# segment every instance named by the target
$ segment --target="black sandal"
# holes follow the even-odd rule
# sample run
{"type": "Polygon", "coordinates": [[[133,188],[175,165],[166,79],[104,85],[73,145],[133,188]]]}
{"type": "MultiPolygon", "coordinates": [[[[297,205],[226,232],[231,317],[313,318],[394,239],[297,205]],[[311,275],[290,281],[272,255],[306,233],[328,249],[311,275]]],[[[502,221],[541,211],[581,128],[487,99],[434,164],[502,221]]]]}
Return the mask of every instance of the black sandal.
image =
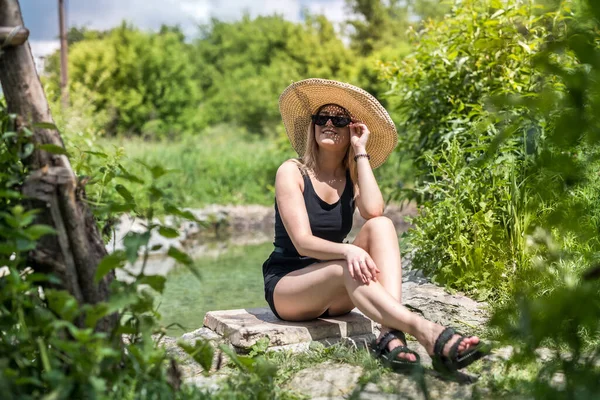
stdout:
{"type": "Polygon", "coordinates": [[[432,363],[433,367],[437,372],[444,373],[453,373],[469,365],[487,355],[491,352],[491,345],[481,341],[475,346],[468,349],[461,353],[457,352],[460,345],[467,337],[457,332],[452,328],[448,327],[438,337],[434,346],[434,353],[432,357],[432,363]],[[443,352],[445,345],[452,339],[455,334],[460,336],[456,342],[452,346],[449,351],[448,356],[444,356],[443,352]]]}
{"type": "Polygon", "coordinates": [[[376,358],[380,359],[385,366],[388,367],[397,372],[412,371],[416,369],[421,369],[420,358],[419,354],[406,346],[407,341],[405,335],[402,331],[394,330],[389,330],[378,343],[376,338],[371,343],[370,348],[372,355],[376,358]],[[386,347],[393,339],[400,339],[405,345],[398,346],[391,350],[386,347]],[[402,358],[397,358],[400,353],[414,354],[416,358],[415,362],[402,358]]]}

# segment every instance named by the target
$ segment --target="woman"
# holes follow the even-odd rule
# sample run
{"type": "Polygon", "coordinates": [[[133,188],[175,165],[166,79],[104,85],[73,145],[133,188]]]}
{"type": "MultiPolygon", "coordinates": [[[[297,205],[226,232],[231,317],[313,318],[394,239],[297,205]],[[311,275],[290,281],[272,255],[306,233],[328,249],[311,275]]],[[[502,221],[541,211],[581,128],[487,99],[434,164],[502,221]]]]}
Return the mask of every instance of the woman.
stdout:
{"type": "Polygon", "coordinates": [[[282,320],[303,321],[325,316],[337,316],[345,314],[356,307],[371,319],[382,324],[381,335],[371,344],[372,352],[395,370],[418,367],[419,355],[407,347],[404,332],[410,333],[424,346],[433,359],[434,367],[441,372],[453,372],[484,356],[490,349],[475,336],[465,337],[415,314],[401,305],[401,260],[396,231],[391,221],[383,216],[384,202],[372,170],[382,164],[397,144],[397,131],[387,112],[376,99],[362,89],[344,83],[321,79],[308,79],[291,84],[279,98],[280,110],[289,139],[301,158],[284,162],[277,171],[275,184],[276,198],[275,249],[263,266],[266,299],[273,313],[282,320]],[[352,227],[352,217],[355,207],[367,221],[351,244],[342,242],[352,227]]]}

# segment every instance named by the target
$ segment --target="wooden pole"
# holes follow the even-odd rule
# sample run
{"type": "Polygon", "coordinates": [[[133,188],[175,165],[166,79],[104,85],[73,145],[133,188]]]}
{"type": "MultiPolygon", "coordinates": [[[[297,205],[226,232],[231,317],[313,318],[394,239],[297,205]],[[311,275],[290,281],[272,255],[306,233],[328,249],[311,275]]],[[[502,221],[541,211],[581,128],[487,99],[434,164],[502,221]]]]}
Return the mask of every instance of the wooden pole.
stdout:
{"type": "MultiPolygon", "coordinates": [[[[34,199],[26,207],[39,209],[38,222],[54,226],[58,235],[48,235],[41,238],[36,249],[29,254],[29,263],[35,270],[54,273],[60,278],[62,285],[81,303],[94,304],[108,300],[108,286],[114,278],[114,273],[108,274],[98,285],[93,282],[98,263],[107,253],[93,216],[85,201],[85,190],[78,183],[69,161],[65,155],[55,154],[36,148],[42,144],[51,144],[64,147],[59,131],[50,127],[53,122],[48,103],[37,73],[28,42],[20,46],[3,48],[0,57],[0,80],[9,112],[18,115],[16,129],[21,130],[27,126],[33,133],[32,141],[37,146],[32,155],[22,160],[31,172],[23,187],[23,192],[34,199]]],[[[0,0],[0,26],[10,27],[24,26],[18,0],[0,0]]],[[[117,315],[102,319],[97,328],[108,333],[116,326],[117,315]]]]}
{"type": "Polygon", "coordinates": [[[64,0],[58,0],[59,8],[59,21],[60,43],[61,76],[60,89],[61,87],[61,100],[63,108],[67,108],[69,104],[68,81],[68,47],[66,27],[65,8],[64,0]]]}

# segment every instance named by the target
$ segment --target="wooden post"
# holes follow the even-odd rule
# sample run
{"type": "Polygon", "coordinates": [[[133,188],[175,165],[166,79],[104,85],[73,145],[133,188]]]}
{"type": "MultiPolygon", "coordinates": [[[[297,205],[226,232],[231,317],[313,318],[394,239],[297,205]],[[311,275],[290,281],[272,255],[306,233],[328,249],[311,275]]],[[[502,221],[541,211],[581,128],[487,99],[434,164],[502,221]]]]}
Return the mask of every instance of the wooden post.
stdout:
{"type": "MultiPolygon", "coordinates": [[[[79,302],[94,304],[108,299],[108,286],[114,278],[114,273],[107,275],[98,285],[93,282],[98,263],[107,253],[93,216],[85,202],[85,191],[78,183],[67,156],[50,153],[36,148],[32,155],[23,161],[32,172],[23,187],[23,192],[34,199],[28,207],[40,209],[39,222],[53,226],[57,232],[57,236],[47,235],[40,240],[37,247],[29,256],[30,265],[36,270],[55,273],[61,280],[62,284],[79,302]]],[[[32,130],[34,145],[49,144],[65,147],[57,129],[34,125],[41,123],[53,123],[46,97],[36,71],[29,44],[26,42],[20,46],[3,48],[0,57],[0,80],[9,112],[18,115],[16,129],[27,127],[32,130]]],[[[7,27],[24,26],[18,0],[0,0],[0,26],[7,27]]],[[[116,326],[118,316],[114,315],[99,322],[98,329],[107,332],[116,326]]]]}
{"type": "Polygon", "coordinates": [[[64,0],[58,0],[59,8],[59,22],[60,42],[61,78],[60,86],[61,90],[61,99],[63,108],[67,108],[69,104],[68,79],[68,59],[67,55],[68,51],[68,47],[66,27],[65,8],[64,0]]]}

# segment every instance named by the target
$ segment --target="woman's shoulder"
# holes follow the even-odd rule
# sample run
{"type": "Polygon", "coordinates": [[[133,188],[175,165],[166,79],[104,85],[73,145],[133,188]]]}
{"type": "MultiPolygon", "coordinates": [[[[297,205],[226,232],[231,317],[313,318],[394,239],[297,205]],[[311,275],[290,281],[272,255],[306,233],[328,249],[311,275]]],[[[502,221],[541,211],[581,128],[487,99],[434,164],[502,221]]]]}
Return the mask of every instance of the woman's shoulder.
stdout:
{"type": "Polygon", "coordinates": [[[305,167],[301,160],[296,158],[292,158],[287,160],[282,163],[278,169],[278,174],[281,172],[286,175],[290,175],[289,174],[298,176],[298,175],[305,175],[306,171],[305,167]]]}
{"type": "Polygon", "coordinates": [[[288,183],[297,182],[303,191],[303,176],[304,174],[303,169],[304,167],[300,160],[296,159],[290,159],[283,162],[278,169],[276,175],[276,185],[279,183],[288,183]]]}

